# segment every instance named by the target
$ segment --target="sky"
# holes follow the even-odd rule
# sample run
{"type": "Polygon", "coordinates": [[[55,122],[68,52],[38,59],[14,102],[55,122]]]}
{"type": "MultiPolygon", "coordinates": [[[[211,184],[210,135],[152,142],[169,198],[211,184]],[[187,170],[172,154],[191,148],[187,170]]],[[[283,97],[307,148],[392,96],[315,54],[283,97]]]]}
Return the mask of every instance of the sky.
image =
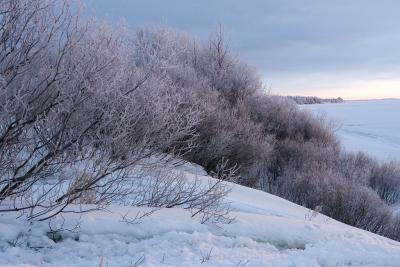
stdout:
{"type": "Polygon", "coordinates": [[[190,34],[197,38],[206,40],[221,24],[224,30],[234,54],[249,64],[256,67],[266,86],[272,93],[286,95],[310,95],[324,97],[342,97],[346,99],[400,98],[400,1],[394,0],[240,0],[83,0],[87,13],[114,23],[123,21],[132,29],[140,27],[164,25],[190,34]]]}

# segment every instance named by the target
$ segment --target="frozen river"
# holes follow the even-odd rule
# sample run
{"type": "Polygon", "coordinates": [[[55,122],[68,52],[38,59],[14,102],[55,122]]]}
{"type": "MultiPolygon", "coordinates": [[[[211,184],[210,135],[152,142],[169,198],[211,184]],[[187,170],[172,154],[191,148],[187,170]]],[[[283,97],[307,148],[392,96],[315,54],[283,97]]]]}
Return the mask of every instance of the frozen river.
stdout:
{"type": "Polygon", "coordinates": [[[350,151],[364,151],[375,157],[382,159],[391,159],[400,160],[400,100],[370,100],[366,101],[347,101],[343,103],[333,104],[306,105],[301,106],[318,114],[325,114],[328,118],[333,120],[338,127],[337,133],[346,149],[350,151]]]}

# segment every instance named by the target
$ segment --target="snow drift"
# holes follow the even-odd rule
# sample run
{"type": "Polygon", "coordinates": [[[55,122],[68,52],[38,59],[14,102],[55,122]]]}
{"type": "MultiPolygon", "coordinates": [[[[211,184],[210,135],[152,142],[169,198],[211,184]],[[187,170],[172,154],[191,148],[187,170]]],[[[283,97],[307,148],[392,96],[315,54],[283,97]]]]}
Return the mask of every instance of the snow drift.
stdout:
{"type": "MultiPolygon", "coordinates": [[[[226,199],[231,205],[234,222],[227,224],[201,224],[197,218],[192,218],[186,210],[176,208],[172,209],[159,209],[152,214],[129,224],[121,219],[152,211],[148,208],[110,206],[107,211],[98,211],[81,214],[68,213],[57,219],[49,222],[29,224],[15,219],[16,213],[0,214],[0,266],[173,266],[350,266],[397,266],[400,261],[400,243],[341,223],[325,216],[264,192],[232,184],[232,190],[226,199]],[[78,225],[77,232],[62,231],[59,238],[49,237],[49,227],[70,229],[78,225]]],[[[182,170],[188,179],[200,178],[206,180],[211,178],[202,174],[194,174],[192,170],[182,170]]]]}

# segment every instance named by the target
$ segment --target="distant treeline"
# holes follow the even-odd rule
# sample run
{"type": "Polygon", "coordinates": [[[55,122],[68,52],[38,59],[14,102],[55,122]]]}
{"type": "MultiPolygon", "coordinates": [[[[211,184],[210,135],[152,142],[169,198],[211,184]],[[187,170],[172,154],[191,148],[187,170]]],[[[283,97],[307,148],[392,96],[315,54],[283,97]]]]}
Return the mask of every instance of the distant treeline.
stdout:
{"type": "Polygon", "coordinates": [[[288,98],[294,101],[298,104],[301,105],[310,104],[314,104],[333,103],[343,103],[344,101],[345,100],[340,97],[336,98],[326,98],[328,99],[323,98],[307,96],[288,96],[288,98]]]}

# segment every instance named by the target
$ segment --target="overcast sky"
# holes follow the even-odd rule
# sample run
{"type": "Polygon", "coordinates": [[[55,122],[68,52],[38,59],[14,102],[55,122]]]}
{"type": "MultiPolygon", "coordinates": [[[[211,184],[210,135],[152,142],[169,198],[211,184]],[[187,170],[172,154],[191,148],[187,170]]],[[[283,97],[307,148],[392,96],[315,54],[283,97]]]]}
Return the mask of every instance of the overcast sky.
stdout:
{"type": "Polygon", "coordinates": [[[235,54],[248,63],[257,67],[266,85],[274,93],[290,95],[316,95],[324,97],[332,97],[341,96],[348,99],[400,97],[400,1],[394,0],[236,0],[84,0],[88,12],[97,16],[114,22],[125,20],[132,29],[142,26],[166,25],[191,34],[204,40],[216,29],[218,24],[222,24],[235,54]]]}

